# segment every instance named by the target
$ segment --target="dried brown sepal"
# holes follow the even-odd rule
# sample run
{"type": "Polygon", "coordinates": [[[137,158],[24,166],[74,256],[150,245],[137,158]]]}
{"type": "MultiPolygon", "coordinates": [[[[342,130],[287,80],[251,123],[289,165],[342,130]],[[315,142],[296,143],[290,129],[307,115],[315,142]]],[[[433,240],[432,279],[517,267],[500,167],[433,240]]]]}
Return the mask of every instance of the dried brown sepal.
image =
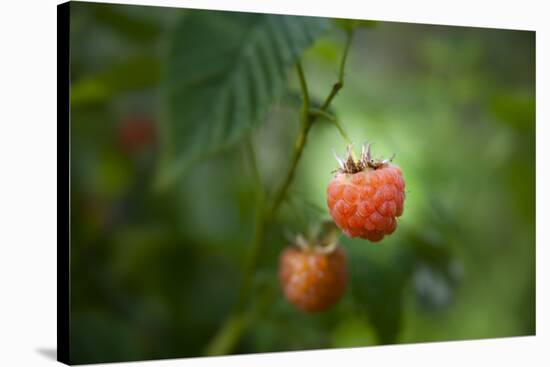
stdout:
{"type": "Polygon", "coordinates": [[[340,167],[334,172],[352,174],[363,171],[366,169],[373,169],[375,170],[386,166],[393,161],[395,154],[392,155],[389,159],[379,160],[373,158],[371,150],[371,143],[366,144],[368,145],[363,145],[361,151],[361,155],[358,161],[353,158],[352,145],[348,145],[347,150],[347,156],[345,160],[337,156],[333,150],[333,153],[340,167]]]}
{"type": "Polygon", "coordinates": [[[308,252],[314,252],[322,254],[329,254],[336,250],[338,246],[339,231],[337,226],[332,221],[326,220],[319,227],[313,228],[308,235],[298,234],[294,240],[294,244],[303,251],[308,252]]]}

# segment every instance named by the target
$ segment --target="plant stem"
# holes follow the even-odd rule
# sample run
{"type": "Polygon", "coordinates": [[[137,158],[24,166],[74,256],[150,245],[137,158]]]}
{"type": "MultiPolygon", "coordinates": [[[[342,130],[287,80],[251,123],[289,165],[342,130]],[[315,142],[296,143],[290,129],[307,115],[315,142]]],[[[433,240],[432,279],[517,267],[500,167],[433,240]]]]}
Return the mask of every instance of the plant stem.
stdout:
{"type": "MultiPolygon", "coordinates": [[[[300,84],[300,88],[302,95],[302,114],[309,109],[310,103],[309,93],[304,71],[300,62],[298,62],[296,66],[298,75],[299,77],[300,84]]],[[[301,116],[301,120],[302,124],[304,122],[303,120],[304,116],[301,116]]]]}
{"type": "Polygon", "coordinates": [[[353,32],[352,30],[348,30],[347,32],[346,30],[346,41],[343,52],[339,70],[339,80],[343,87],[344,73],[345,67],[347,59],[353,36],[353,32]]]}
{"type": "Polygon", "coordinates": [[[313,120],[311,119],[311,115],[309,114],[310,104],[309,94],[304,72],[300,62],[297,65],[297,70],[300,82],[300,87],[302,95],[302,105],[300,119],[300,130],[295,145],[290,167],[286,178],[275,197],[272,207],[270,211],[271,215],[274,215],[284,200],[291,183],[295,175],[296,169],[304,149],[308,133],[312,125],[313,120]]]}
{"type": "Polygon", "coordinates": [[[289,173],[275,200],[272,211],[276,211],[282,202],[293,179],[296,168],[303,151],[309,130],[318,116],[324,117],[335,124],[342,136],[348,144],[351,144],[351,140],[345,132],[337,120],[331,115],[326,112],[332,101],[344,84],[344,73],[347,57],[353,36],[353,31],[346,31],[346,41],[339,69],[338,80],[333,86],[331,91],[325,100],[320,109],[310,109],[310,102],[309,93],[302,66],[298,62],[297,68],[303,100],[301,114],[301,129],[296,144],[289,173]]]}
{"type": "Polygon", "coordinates": [[[311,122],[307,122],[307,124],[301,130],[297,139],[295,146],[289,171],[283,184],[279,190],[272,207],[270,211],[271,214],[274,215],[284,200],[286,196],[288,189],[293,181],[298,164],[303,152],[306,143],[307,135],[309,131],[311,126],[311,122]]]}
{"type": "Polygon", "coordinates": [[[353,36],[353,31],[346,31],[346,41],[339,69],[338,80],[333,86],[331,91],[325,100],[320,109],[325,111],[329,107],[334,97],[338,94],[339,90],[343,88],[344,84],[344,73],[347,57],[353,36]]]}
{"type": "MultiPolygon", "coordinates": [[[[205,355],[221,355],[226,354],[233,350],[240,339],[250,321],[245,312],[252,286],[254,273],[255,273],[264,238],[266,232],[280,206],[283,202],[292,183],[312,125],[318,116],[311,113],[309,91],[302,66],[299,62],[296,67],[299,79],[302,98],[302,104],[300,118],[300,130],[296,139],[289,169],[281,186],[274,198],[273,203],[269,209],[266,205],[266,196],[262,189],[258,195],[259,200],[254,237],[250,246],[250,252],[245,269],[237,302],[233,311],[229,316],[210,342],[205,350],[205,355]]],[[[332,89],[319,111],[326,112],[332,100],[343,86],[344,68],[351,41],[352,32],[348,32],[344,53],[340,66],[339,79],[332,89]]],[[[249,140],[248,146],[252,169],[257,183],[261,186],[261,182],[252,145],[249,140]]]]}
{"type": "Polygon", "coordinates": [[[310,115],[317,117],[322,117],[333,123],[338,130],[343,139],[344,139],[349,146],[353,143],[337,119],[332,115],[322,110],[313,108],[311,109],[310,110],[310,115]]]}
{"type": "MultiPolygon", "coordinates": [[[[238,298],[233,312],[205,349],[205,355],[219,355],[226,354],[233,349],[244,331],[248,321],[244,312],[251,291],[254,275],[266,230],[283,201],[292,182],[305,145],[307,134],[311,126],[309,110],[310,103],[307,85],[302,67],[298,62],[297,68],[303,100],[300,118],[300,131],[296,141],[289,170],[284,181],[277,193],[271,207],[266,211],[265,196],[262,189],[258,196],[259,206],[256,217],[255,231],[245,269],[238,298]]],[[[257,185],[261,183],[252,144],[249,140],[247,146],[253,172],[257,185]]]]}

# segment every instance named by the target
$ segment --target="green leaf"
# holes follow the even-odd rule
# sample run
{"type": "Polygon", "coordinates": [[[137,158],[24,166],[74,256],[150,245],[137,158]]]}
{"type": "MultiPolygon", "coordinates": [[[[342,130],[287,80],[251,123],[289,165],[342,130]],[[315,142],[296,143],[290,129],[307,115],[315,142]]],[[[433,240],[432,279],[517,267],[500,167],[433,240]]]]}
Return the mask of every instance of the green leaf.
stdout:
{"type": "Polygon", "coordinates": [[[357,28],[372,28],[376,26],[378,22],[370,20],[352,19],[332,19],[333,24],[338,28],[349,32],[354,30],[357,28]]]}
{"type": "Polygon", "coordinates": [[[289,67],[294,65],[302,53],[328,26],[328,20],[321,18],[242,13],[203,11],[192,11],[185,14],[177,24],[169,44],[165,74],[162,83],[162,93],[164,112],[161,125],[163,148],[163,155],[157,185],[162,186],[169,184],[194,163],[236,143],[253,127],[264,120],[271,102],[284,91],[289,67]]]}

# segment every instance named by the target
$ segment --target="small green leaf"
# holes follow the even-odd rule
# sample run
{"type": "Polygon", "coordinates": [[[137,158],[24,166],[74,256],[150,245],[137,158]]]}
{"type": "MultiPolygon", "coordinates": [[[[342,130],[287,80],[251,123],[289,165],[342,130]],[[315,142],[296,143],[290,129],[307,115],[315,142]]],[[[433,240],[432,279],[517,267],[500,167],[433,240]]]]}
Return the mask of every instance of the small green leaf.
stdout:
{"type": "Polygon", "coordinates": [[[264,120],[271,102],[283,92],[289,68],[294,65],[299,57],[328,26],[328,20],[321,18],[206,11],[191,11],[186,13],[176,25],[168,49],[166,68],[162,84],[164,115],[161,122],[163,155],[157,185],[161,187],[170,183],[199,159],[205,158],[237,143],[248,130],[264,120]]]}
{"type": "Polygon", "coordinates": [[[352,31],[358,28],[370,28],[375,27],[379,22],[370,20],[352,19],[342,19],[336,18],[332,20],[333,24],[337,27],[345,31],[352,31]]]}
{"type": "Polygon", "coordinates": [[[311,49],[307,51],[307,54],[312,55],[323,61],[330,65],[336,65],[340,62],[342,50],[342,42],[335,37],[324,37],[319,39],[311,49]]]}

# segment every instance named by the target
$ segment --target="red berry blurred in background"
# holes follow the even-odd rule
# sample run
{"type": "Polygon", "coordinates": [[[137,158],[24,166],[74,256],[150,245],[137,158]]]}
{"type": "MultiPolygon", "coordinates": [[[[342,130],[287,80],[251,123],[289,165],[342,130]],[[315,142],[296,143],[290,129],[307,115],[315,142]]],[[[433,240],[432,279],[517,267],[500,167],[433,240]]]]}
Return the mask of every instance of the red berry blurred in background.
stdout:
{"type": "Polygon", "coordinates": [[[131,116],[124,119],[121,124],[118,132],[119,144],[124,151],[131,154],[135,154],[146,150],[155,144],[157,137],[156,125],[153,119],[141,116],[131,116]]]}
{"type": "Polygon", "coordinates": [[[347,285],[347,259],[343,249],[335,244],[327,246],[289,246],[282,252],[279,262],[279,279],[284,294],[288,301],[299,309],[309,313],[324,311],[338,302],[344,295],[347,285]]]}

